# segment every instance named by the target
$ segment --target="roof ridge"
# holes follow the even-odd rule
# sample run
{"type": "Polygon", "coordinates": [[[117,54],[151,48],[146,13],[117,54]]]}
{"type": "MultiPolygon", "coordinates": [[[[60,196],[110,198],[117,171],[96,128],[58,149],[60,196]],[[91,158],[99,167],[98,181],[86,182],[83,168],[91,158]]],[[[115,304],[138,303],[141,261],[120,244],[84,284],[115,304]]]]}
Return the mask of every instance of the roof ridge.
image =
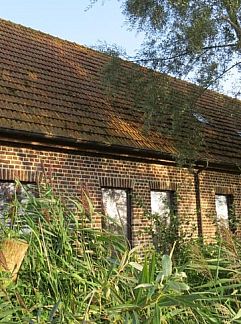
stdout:
{"type": "Polygon", "coordinates": [[[22,23],[17,23],[10,20],[4,19],[0,17],[0,23],[4,23],[7,24],[14,26],[23,30],[27,30],[29,32],[37,33],[46,37],[53,39],[55,39],[63,43],[67,43],[68,44],[73,45],[80,48],[94,52],[99,55],[103,55],[104,56],[109,55],[107,54],[102,52],[87,46],[70,40],[59,37],[37,29],[20,24],[22,23]]]}

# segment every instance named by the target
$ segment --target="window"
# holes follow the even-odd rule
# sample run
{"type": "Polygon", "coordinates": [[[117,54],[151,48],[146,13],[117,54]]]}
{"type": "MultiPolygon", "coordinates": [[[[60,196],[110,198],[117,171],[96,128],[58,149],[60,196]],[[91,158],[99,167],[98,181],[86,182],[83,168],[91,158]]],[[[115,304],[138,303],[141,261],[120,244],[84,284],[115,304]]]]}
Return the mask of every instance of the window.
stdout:
{"type": "Polygon", "coordinates": [[[229,228],[234,232],[235,230],[234,212],[233,209],[233,196],[231,195],[216,194],[215,197],[215,204],[216,208],[217,222],[222,225],[229,228]]]}
{"type": "Polygon", "coordinates": [[[241,131],[239,130],[236,131],[237,135],[241,137],[241,131]]]}
{"type": "Polygon", "coordinates": [[[131,243],[131,203],[130,190],[126,189],[102,188],[102,194],[103,208],[106,216],[109,216],[109,218],[104,226],[108,228],[109,230],[119,234],[124,234],[128,239],[131,243]]]}
{"type": "Polygon", "coordinates": [[[195,112],[193,112],[193,116],[195,117],[197,121],[204,124],[208,124],[209,123],[206,117],[205,118],[202,114],[195,112]]]}
{"type": "Polygon", "coordinates": [[[161,218],[166,220],[167,225],[170,225],[170,215],[174,208],[174,192],[172,191],[151,191],[151,213],[160,215],[161,218]]]}
{"type": "MultiPolygon", "coordinates": [[[[6,224],[11,225],[12,221],[11,218],[15,215],[11,215],[15,212],[11,209],[11,204],[13,204],[15,199],[16,199],[21,203],[21,207],[25,207],[23,206],[26,205],[28,199],[27,198],[27,192],[31,194],[36,195],[36,185],[34,184],[27,184],[27,183],[20,185],[18,185],[14,182],[12,182],[0,181],[0,220],[1,222],[6,224]]],[[[23,210],[18,210],[18,214],[21,215],[22,211],[23,210]]]]}
{"type": "Polygon", "coordinates": [[[175,191],[156,191],[152,190],[151,193],[151,216],[152,226],[151,230],[152,240],[156,250],[162,253],[167,254],[169,253],[172,247],[175,240],[177,239],[179,222],[176,216],[175,207],[175,191]]]}

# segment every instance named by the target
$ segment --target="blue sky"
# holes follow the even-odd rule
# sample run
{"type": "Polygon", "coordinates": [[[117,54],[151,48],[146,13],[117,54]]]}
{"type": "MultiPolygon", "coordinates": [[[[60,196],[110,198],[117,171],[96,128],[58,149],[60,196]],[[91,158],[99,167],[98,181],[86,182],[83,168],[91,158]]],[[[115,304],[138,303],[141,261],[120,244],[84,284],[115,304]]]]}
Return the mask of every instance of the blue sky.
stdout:
{"type": "Polygon", "coordinates": [[[65,39],[89,46],[96,45],[100,42],[106,42],[110,44],[117,44],[122,47],[127,49],[128,54],[133,55],[135,50],[141,42],[142,37],[134,31],[128,31],[128,27],[125,23],[125,17],[121,14],[120,3],[116,0],[105,0],[103,5],[103,0],[99,0],[92,8],[86,11],[86,9],[91,2],[88,0],[1,0],[0,17],[35,29],[40,30],[59,37],[65,39]]]}

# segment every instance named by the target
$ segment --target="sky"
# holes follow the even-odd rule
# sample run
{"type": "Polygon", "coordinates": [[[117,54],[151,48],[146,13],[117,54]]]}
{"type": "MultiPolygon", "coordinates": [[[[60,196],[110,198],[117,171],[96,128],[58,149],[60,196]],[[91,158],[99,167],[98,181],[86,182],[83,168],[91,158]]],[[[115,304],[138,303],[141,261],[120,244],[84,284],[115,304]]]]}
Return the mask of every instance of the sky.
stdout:
{"type": "Polygon", "coordinates": [[[129,55],[133,55],[141,42],[143,37],[135,31],[129,31],[123,14],[121,13],[120,4],[117,0],[105,0],[103,5],[103,0],[100,0],[96,3],[88,10],[86,10],[90,4],[90,0],[1,0],[0,17],[50,34],[65,39],[84,45],[91,46],[95,46],[106,41],[109,44],[116,44],[125,49],[129,55]]]}

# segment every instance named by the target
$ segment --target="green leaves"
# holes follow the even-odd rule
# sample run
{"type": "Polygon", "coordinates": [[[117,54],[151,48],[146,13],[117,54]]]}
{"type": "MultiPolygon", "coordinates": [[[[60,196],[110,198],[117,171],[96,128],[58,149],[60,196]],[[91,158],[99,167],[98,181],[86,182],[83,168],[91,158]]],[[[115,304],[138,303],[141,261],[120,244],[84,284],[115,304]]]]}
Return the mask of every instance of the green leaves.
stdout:
{"type": "Polygon", "coordinates": [[[237,320],[241,318],[241,309],[239,309],[235,316],[231,319],[231,322],[235,322],[237,320]]]}
{"type": "Polygon", "coordinates": [[[12,320],[15,313],[15,312],[19,310],[17,308],[16,311],[10,301],[6,301],[0,300],[0,323],[14,323],[14,321],[12,320]]]}
{"type": "Polygon", "coordinates": [[[138,61],[159,71],[193,79],[209,86],[223,76],[236,59],[236,55],[240,55],[241,26],[239,15],[241,7],[241,1],[201,0],[200,1],[178,0],[158,1],[154,0],[123,0],[124,13],[127,17],[131,26],[136,28],[145,32],[147,41],[143,43],[142,47],[137,56],[138,61]],[[207,72],[210,68],[209,62],[215,64],[216,68],[211,77],[207,72]]]}
{"type": "MultiPolygon", "coordinates": [[[[200,275],[196,276],[197,271],[202,272],[203,261],[197,260],[198,253],[195,253],[196,261],[187,265],[175,266],[172,258],[174,246],[170,255],[161,255],[153,251],[146,252],[144,260],[140,258],[139,248],[129,249],[123,236],[115,236],[111,233],[88,227],[89,218],[86,219],[85,210],[81,207],[74,213],[63,205],[61,198],[55,196],[50,192],[44,192],[40,198],[31,197],[24,214],[20,220],[32,231],[20,234],[28,241],[30,246],[28,254],[19,273],[18,283],[5,286],[0,288],[0,323],[80,323],[84,321],[98,323],[185,323],[220,323],[224,320],[235,323],[239,323],[241,316],[241,286],[240,282],[241,274],[240,261],[234,258],[233,251],[229,260],[227,252],[223,246],[219,246],[217,254],[212,247],[211,258],[205,258],[205,271],[209,274],[200,280],[200,275]],[[46,207],[51,217],[52,223],[46,217],[46,207]]],[[[0,282],[5,280],[4,275],[0,273],[0,282]]],[[[237,251],[241,250],[239,245],[235,242],[237,251]]],[[[7,227],[4,233],[9,236],[7,227]]]]}
{"type": "Polygon", "coordinates": [[[171,276],[172,272],[172,261],[170,256],[168,255],[163,255],[162,260],[162,272],[164,277],[166,277],[171,276]]]}
{"type": "Polygon", "coordinates": [[[190,287],[186,284],[182,282],[180,282],[169,280],[171,281],[168,281],[167,285],[168,289],[178,292],[186,291],[190,289],[190,287]]]}

